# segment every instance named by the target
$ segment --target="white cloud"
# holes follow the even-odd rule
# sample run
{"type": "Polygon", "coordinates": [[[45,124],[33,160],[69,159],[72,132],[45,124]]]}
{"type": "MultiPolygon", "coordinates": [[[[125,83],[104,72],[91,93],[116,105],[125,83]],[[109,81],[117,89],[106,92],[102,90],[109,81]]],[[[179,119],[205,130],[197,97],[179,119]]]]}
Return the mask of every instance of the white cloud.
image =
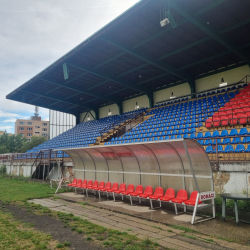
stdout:
{"type": "Polygon", "coordinates": [[[8,123],[15,123],[17,119],[13,118],[11,119],[4,120],[1,122],[8,123]]]}
{"type": "MultiPolygon", "coordinates": [[[[76,0],[72,1],[64,0],[57,1],[49,0],[38,0],[34,1],[26,0],[19,1],[13,0],[1,0],[0,17],[1,15],[0,30],[0,73],[1,77],[0,82],[0,118],[5,118],[6,122],[2,123],[4,119],[0,119],[0,126],[9,125],[7,121],[16,118],[30,117],[34,112],[34,106],[9,100],[4,97],[37,74],[91,35],[111,21],[139,0],[98,0],[94,1],[84,0],[76,0]]],[[[49,113],[48,109],[41,108],[39,112],[43,119],[48,119],[49,113]]]]}
{"type": "Polygon", "coordinates": [[[0,117],[20,117],[20,115],[13,113],[7,112],[0,110],[0,117]]]}
{"type": "Polygon", "coordinates": [[[0,130],[3,131],[7,130],[5,131],[10,132],[14,129],[13,128],[12,126],[0,126],[0,130]]]}

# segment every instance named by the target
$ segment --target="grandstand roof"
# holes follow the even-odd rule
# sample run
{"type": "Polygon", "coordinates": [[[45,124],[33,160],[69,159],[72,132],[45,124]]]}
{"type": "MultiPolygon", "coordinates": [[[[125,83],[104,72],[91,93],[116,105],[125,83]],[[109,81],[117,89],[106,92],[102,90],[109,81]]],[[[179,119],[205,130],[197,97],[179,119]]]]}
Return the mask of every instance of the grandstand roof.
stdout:
{"type": "Polygon", "coordinates": [[[250,1],[246,0],[237,1],[233,0],[205,0],[201,1],[193,0],[142,0],[127,11],[90,37],[30,80],[9,94],[6,98],[17,101],[77,115],[82,112],[98,108],[113,103],[120,105],[122,101],[144,94],[151,95],[155,91],[172,86],[188,82],[192,85],[196,79],[244,65],[250,64],[250,1]],[[161,28],[159,22],[167,16],[171,23],[161,28]]]}

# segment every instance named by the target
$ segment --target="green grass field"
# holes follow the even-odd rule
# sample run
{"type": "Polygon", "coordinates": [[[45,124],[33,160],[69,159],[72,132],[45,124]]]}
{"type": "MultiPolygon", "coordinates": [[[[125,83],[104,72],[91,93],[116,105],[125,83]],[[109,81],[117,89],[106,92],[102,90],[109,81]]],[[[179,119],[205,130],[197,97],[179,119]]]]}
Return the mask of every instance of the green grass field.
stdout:
{"type": "Polygon", "coordinates": [[[13,179],[3,178],[5,177],[0,177],[0,200],[4,202],[22,201],[26,201],[30,199],[41,198],[52,197],[55,192],[55,188],[51,189],[48,183],[44,184],[35,182],[30,182],[26,180],[13,179]]]}
{"type": "MultiPolygon", "coordinates": [[[[30,182],[27,180],[15,179],[11,179],[0,177],[0,199],[2,203],[2,210],[0,209],[0,249],[67,249],[67,245],[58,243],[49,235],[44,234],[37,231],[26,228],[25,223],[16,221],[12,216],[12,215],[4,211],[6,204],[10,204],[17,205],[26,209],[31,213],[35,214],[42,217],[43,215],[56,217],[64,223],[64,227],[70,227],[73,233],[82,234],[86,241],[92,242],[98,246],[109,247],[118,250],[150,250],[165,249],[156,242],[154,242],[148,239],[143,240],[139,239],[134,235],[130,235],[129,233],[112,230],[94,224],[86,220],[81,219],[71,214],[66,214],[53,211],[45,207],[27,202],[30,199],[52,197],[56,189],[51,189],[48,183],[44,184],[35,182],[30,182]]],[[[61,190],[62,193],[65,190],[61,190]]]]}

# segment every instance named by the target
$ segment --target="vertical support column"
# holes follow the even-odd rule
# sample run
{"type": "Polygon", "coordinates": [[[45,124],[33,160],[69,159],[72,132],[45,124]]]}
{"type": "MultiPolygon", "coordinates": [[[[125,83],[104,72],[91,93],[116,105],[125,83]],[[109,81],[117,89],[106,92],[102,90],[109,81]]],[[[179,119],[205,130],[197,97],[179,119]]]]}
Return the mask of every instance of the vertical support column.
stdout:
{"type": "Polygon", "coordinates": [[[99,108],[95,108],[97,109],[93,109],[93,110],[95,114],[95,120],[98,120],[99,118],[99,108]]]}
{"type": "Polygon", "coordinates": [[[149,100],[149,108],[151,108],[155,105],[154,104],[153,92],[149,92],[151,93],[147,93],[147,96],[149,100]]]}
{"type": "Polygon", "coordinates": [[[122,102],[118,102],[116,103],[118,107],[119,115],[122,115],[123,113],[123,102],[121,101],[122,102]]]}
{"type": "Polygon", "coordinates": [[[195,98],[196,89],[195,86],[195,80],[193,79],[191,80],[189,80],[188,83],[190,87],[191,93],[191,97],[192,99],[195,98]]]}
{"type": "MultiPolygon", "coordinates": [[[[74,115],[76,118],[76,125],[80,124],[81,123],[80,118],[80,113],[76,115],[74,115]]],[[[73,125],[73,124],[72,123],[72,125],[73,125]]]]}

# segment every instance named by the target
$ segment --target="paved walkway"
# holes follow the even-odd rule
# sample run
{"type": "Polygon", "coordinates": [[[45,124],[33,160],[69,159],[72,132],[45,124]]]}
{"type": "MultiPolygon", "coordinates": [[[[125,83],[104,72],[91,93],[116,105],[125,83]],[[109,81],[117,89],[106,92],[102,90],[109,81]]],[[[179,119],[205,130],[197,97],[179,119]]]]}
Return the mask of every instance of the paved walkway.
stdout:
{"type": "Polygon", "coordinates": [[[84,207],[80,204],[74,202],[70,202],[62,199],[56,201],[49,198],[47,199],[35,199],[29,201],[49,208],[52,210],[67,213],[72,213],[95,224],[109,228],[127,232],[135,235],[139,238],[144,239],[148,237],[153,240],[157,241],[161,245],[173,249],[213,249],[217,250],[224,249],[233,249],[250,250],[250,247],[240,244],[230,242],[203,235],[203,234],[186,233],[182,230],[176,229],[166,225],[149,221],[128,215],[89,205],[84,205],[84,207]]]}

